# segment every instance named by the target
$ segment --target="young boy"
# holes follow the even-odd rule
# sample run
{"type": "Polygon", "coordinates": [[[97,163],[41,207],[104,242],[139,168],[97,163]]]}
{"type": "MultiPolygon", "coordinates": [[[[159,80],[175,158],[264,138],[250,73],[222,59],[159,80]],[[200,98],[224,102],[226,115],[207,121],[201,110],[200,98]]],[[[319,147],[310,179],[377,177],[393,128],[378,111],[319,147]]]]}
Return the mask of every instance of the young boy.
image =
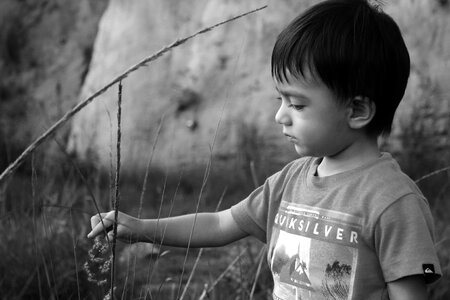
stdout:
{"type": "MultiPolygon", "coordinates": [[[[164,245],[187,246],[195,217],[196,223],[191,242],[191,247],[212,247],[221,246],[251,235],[268,244],[268,260],[274,279],[273,299],[427,299],[426,284],[439,278],[441,272],[434,245],[433,221],[427,201],[413,182],[402,171],[390,155],[379,151],[376,139],[381,135],[389,133],[395,111],[404,93],[410,69],[409,55],[398,27],[395,22],[378,8],[373,7],[363,0],[330,0],[313,6],[293,21],[278,37],[272,55],[272,73],[281,104],[274,119],[282,126],[282,132],[293,144],[301,158],[290,163],[238,204],[225,211],[173,217],[159,220],[142,220],[120,213],[118,220],[118,238],[124,241],[160,242],[165,228],[164,245]]],[[[91,238],[104,231],[96,214],[91,220],[92,232],[87,236],[91,238]]],[[[101,214],[106,228],[113,224],[113,212],[101,214]]]]}

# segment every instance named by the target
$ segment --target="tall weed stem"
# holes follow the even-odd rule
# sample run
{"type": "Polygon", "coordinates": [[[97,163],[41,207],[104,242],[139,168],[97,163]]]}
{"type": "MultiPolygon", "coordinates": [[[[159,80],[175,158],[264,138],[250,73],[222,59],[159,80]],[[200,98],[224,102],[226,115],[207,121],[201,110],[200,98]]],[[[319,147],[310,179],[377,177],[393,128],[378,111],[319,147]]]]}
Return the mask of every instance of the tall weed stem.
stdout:
{"type": "Polygon", "coordinates": [[[117,141],[116,166],[115,189],[115,197],[113,206],[114,210],[113,236],[112,242],[111,271],[111,279],[110,294],[112,299],[114,299],[115,270],[116,250],[117,235],[118,219],[118,214],[120,199],[120,191],[119,186],[120,180],[120,176],[121,140],[121,120],[122,98],[122,83],[120,80],[118,88],[118,96],[117,119],[117,141]]]}

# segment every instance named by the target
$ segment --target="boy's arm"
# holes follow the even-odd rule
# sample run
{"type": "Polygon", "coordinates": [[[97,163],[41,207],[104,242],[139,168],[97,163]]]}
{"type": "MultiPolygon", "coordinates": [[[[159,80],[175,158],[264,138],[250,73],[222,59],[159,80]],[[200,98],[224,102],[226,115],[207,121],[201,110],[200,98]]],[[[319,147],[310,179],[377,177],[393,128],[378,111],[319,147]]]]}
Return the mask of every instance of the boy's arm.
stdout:
{"type": "MultiPolygon", "coordinates": [[[[119,213],[118,222],[118,239],[125,242],[148,242],[161,243],[165,245],[181,247],[187,247],[190,239],[190,247],[211,247],[222,246],[249,235],[240,229],[231,214],[231,209],[219,212],[213,213],[204,213],[192,214],[174,217],[159,219],[138,219],[130,216],[123,213],[119,213]],[[195,225],[191,239],[190,237],[194,221],[195,219],[195,225]]],[[[90,239],[103,232],[103,226],[97,214],[91,218],[92,231],[87,235],[90,239]]],[[[110,229],[114,221],[114,212],[101,214],[106,228],[110,229]]],[[[112,232],[109,230],[108,234],[112,239],[112,232]]]]}
{"type": "Polygon", "coordinates": [[[426,285],[424,279],[422,275],[414,275],[406,277],[387,283],[389,296],[390,300],[424,300],[428,299],[426,285]]]}
{"type": "Polygon", "coordinates": [[[214,247],[226,245],[248,235],[240,229],[231,214],[231,209],[219,212],[211,213],[198,213],[196,218],[194,214],[172,217],[158,220],[144,220],[143,223],[144,232],[146,232],[146,236],[142,241],[152,242],[154,235],[154,228],[156,228],[156,222],[158,227],[157,242],[161,243],[161,238],[164,238],[163,245],[186,247],[191,239],[190,246],[195,248],[204,247],[214,247]],[[195,219],[195,226],[190,239],[193,224],[195,219]]]}

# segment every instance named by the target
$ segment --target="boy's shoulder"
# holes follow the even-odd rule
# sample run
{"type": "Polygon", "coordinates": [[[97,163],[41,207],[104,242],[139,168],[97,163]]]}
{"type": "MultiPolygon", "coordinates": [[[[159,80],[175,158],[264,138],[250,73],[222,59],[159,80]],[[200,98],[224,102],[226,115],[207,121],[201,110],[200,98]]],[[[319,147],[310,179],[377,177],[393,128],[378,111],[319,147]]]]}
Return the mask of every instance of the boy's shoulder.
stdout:
{"type": "Polygon", "coordinates": [[[361,175],[360,173],[361,180],[366,186],[375,188],[382,195],[389,197],[399,198],[408,194],[416,194],[420,197],[423,197],[422,193],[413,180],[408,175],[404,173],[396,160],[388,153],[384,151],[378,161],[366,170],[362,170],[361,175]]]}
{"type": "Polygon", "coordinates": [[[404,202],[422,209],[429,207],[429,203],[416,184],[408,175],[404,173],[396,160],[388,153],[383,153],[377,162],[358,172],[347,188],[356,191],[361,205],[373,213],[374,216],[383,214],[388,208],[393,207],[400,202],[404,202]]]}

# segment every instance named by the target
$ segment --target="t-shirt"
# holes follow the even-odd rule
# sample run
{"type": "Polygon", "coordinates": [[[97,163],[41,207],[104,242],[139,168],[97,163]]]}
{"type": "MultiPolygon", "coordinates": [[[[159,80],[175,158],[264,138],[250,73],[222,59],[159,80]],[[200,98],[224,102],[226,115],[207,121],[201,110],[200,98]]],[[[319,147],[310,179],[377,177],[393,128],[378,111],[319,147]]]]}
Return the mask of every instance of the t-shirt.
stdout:
{"type": "Polygon", "coordinates": [[[383,153],[381,157],[352,170],[325,177],[319,177],[315,175],[321,159],[308,157],[293,161],[279,172],[268,178],[264,184],[231,209],[232,215],[242,230],[269,244],[267,257],[274,280],[273,299],[389,299],[386,283],[410,275],[423,274],[427,282],[433,282],[442,274],[434,246],[434,228],[432,216],[427,201],[412,180],[401,171],[399,166],[389,153],[383,153]]]}

